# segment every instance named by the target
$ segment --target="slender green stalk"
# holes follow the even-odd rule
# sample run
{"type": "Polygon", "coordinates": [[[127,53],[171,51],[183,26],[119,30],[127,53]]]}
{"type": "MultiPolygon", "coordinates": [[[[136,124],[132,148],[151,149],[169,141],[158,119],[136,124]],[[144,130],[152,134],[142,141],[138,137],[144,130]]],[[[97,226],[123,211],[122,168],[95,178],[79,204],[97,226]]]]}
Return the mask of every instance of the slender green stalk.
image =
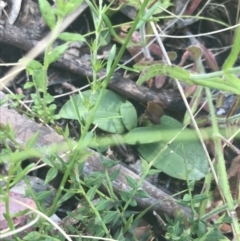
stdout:
{"type": "MultiPolygon", "coordinates": [[[[56,24],[56,26],[52,32],[52,35],[49,44],[48,44],[44,53],[43,70],[43,77],[42,82],[43,80],[43,85],[41,85],[45,88],[41,91],[43,91],[43,99],[47,94],[47,73],[49,66],[49,58],[48,56],[51,49],[53,43],[56,38],[57,34],[58,34],[61,27],[63,21],[62,17],[59,17],[58,15],[58,20],[56,24]]],[[[45,115],[47,112],[46,108],[47,109],[46,103],[44,100],[43,103],[44,122],[46,120],[45,115]]],[[[42,99],[41,98],[40,94],[38,94],[40,99],[42,99]]],[[[37,91],[39,92],[38,89],[37,91]]]]}
{"type": "Polygon", "coordinates": [[[103,81],[101,90],[95,105],[94,106],[90,113],[89,117],[85,126],[81,134],[81,136],[73,155],[68,165],[61,182],[52,205],[52,208],[49,210],[48,215],[51,216],[55,211],[57,207],[57,203],[60,197],[62,192],[62,188],[63,188],[71,171],[72,170],[75,163],[78,158],[84,150],[84,148],[85,148],[83,144],[90,126],[92,123],[96,112],[100,104],[100,102],[105,92],[107,86],[124,52],[131,37],[137,26],[141,16],[143,15],[144,10],[148,3],[148,0],[144,0],[143,4],[141,6],[134,22],[126,37],[125,42],[123,43],[115,60],[105,80],[103,81]]]}
{"type": "Polygon", "coordinates": [[[91,200],[88,197],[85,191],[82,186],[83,185],[79,185],[80,189],[80,192],[84,197],[87,201],[89,205],[95,214],[97,218],[101,221],[101,223],[106,235],[110,236],[109,231],[106,225],[103,221],[98,211],[95,207],[91,200]]]}
{"type": "Polygon", "coordinates": [[[232,218],[232,224],[234,232],[237,236],[235,240],[240,240],[240,229],[238,221],[235,214],[236,214],[235,209],[234,202],[231,193],[229,185],[228,180],[224,158],[221,144],[221,140],[219,137],[219,131],[215,113],[214,106],[212,102],[212,98],[211,93],[209,88],[205,88],[209,107],[210,111],[211,118],[213,130],[213,141],[214,141],[217,164],[217,170],[219,178],[219,184],[220,190],[222,193],[223,197],[226,201],[230,215],[232,218]]]}
{"type": "Polygon", "coordinates": [[[195,80],[206,80],[212,78],[220,77],[220,78],[226,74],[239,74],[240,72],[240,67],[233,67],[235,68],[231,68],[226,71],[222,70],[221,71],[217,71],[210,73],[194,74],[190,74],[190,78],[188,79],[195,80]]]}

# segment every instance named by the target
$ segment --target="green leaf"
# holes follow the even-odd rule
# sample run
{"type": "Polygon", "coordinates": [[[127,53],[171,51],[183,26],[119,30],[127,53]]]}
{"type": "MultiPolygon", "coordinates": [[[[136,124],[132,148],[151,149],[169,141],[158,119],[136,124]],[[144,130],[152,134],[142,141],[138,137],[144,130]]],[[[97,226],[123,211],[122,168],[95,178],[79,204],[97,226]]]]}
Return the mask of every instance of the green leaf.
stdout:
{"type": "Polygon", "coordinates": [[[133,188],[137,187],[138,186],[138,182],[133,178],[129,176],[125,176],[126,179],[129,186],[133,188]]]}
{"type": "Polygon", "coordinates": [[[44,201],[52,195],[54,194],[53,190],[48,190],[46,191],[42,191],[37,193],[36,196],[37,200],[40,201],[44,201]]]}
{"type": "Polygon", "coordinates": [[[22,240],[27,241],[38,240],[42,238],[41,234],[38,232],[34,231],[29,233],[24,237],[24,239],[22,240]]]}
{"type": "Polygon", "coordinates": [[[160,142],[138,146],[138,151],[142,157],[149,162],[154,161],[154,167],[160,170],[173,177],[185,180],[188,176],[189,180],[198,180],[202,178],[207,174],[208,170],[208,162],[203,149],[194,131],[188,129],[180,130],[184,127],[181,123],[172,118],[167,116],[163,116],[161,120],[162,124],[158,126],[159,130],[162,134],[162,141],[160,142]],[[173,142],[169,143],[175,135],[180,133],[177,137],[173,142]]]}
{"type": "Polygon", "coordinates": [[[24,57],[25,58],[20,59],[18,62],[24,65],[24,67],[25,65],[28,71],[37,69],[41,69],[43,68],[42,64],[38,61],[36,60],[32,60],[28,58],[24,57]]]}
{"type": "Polygon", "coordinates": [[[58,173],[58,170],[55,168],[50,168],[47,173],[44,183],[45,184],[47,184],[48,183],[56,177],[58,173]]]}
{"type": "Polygon", "coordinates": [[[84,180],[85,184],[89,186],[92,185],[99,186],[102,182],[102,181],[104,174],[99,172],[93,172],[92,174],[88,176],[84,176],[84,180]]]}
{"type": "Polygon", "coordinates": [[[48,26],[51,30],[56,26],[56,18],[54,12],[54,11],[51,6],[48,2],[47,0],[40,0],[38,1],[40,10],[43,18],[48,26]]]}
{"type": "Polygon", "coordinates": [[[120,115],[121,113],[123,123],[127,130],[129,130],[129,131],[137,127],[137,125],[138,119],[136,110],[132,104],[128,101],[127,101],[121,105],[120,110],[120,115]]]}
{"type": "Polygon", "coordinates": [[[29,89],[33,87],[34,87],[34,83],[32,82],[26,82],[24,85],[24,89],[29,89]]]}
{"type": "Polygon", "coordinates": [[[109,175],[110,181],[115,181],[117,178],[120,172],[120,168],[115,170],[113,171],[115,172],[113,172],[109,175]]]}
{"type": "Polygon", "coordinates": [[[63,190],[66,191],[61,197],[58,201],[56,206],[61,206],[62,204],[63,203],[64,203],[72,197],[74,196],[74,193],[68,190],[63,190]]]}
{"type": "Polygon", "coordinates": [[[141,162],[140,160],[141,170],[141,172],[144,173],[149,167],[149,165],[147,161],[141,157],[140,158],[141,162]]]}
{"type": "Polygon", "coordinates": [[[63,44],[63,45],[58,46],[53,49],[48,55],[47,57],[48,59],[48,63],[50,64],[56,62],[63,54],[66,50],[67,50],[68,46],[67,44],[63,44]]]}
{"type": "Polygon", "coordinates": [[[116,56],[115,57],[116,53],[116,45],[114,44],[111,49],[108,57],[107,63],[106,72],[109,73],[112,65],[116,56]]]}
{"type": "Polygon", "coordinates": [[[33,78],[33,82],[35,83],[36,87],[40,88],[39,89],[39,91],[43,91],[46,87],[45,85],[44,87],[44,73],[43,69],[36,69],[38,70],[34,70],[32,74],[33,78]]]}
{"type": "MultiPolygon", "coordinates": [[[[98,128],[111,133],[115,133],[122,134],[125,130],[125,126],[124,126],[120,112],[120,106],[126,101],[122,97],[113,92],[109,90],[106,90],[104,95],[100,103],[100,105],[93,120],[93,124],[98,125],[98,128]]],[[[99,90],[94,93],[90,90],[86,90],[88,91],[82,92],[82,99],[80,95],[73,96],[72,100],[78,108],[79,113],[81,117],[87,122],[92,106],[95,104],[99,94],[99,90]]],[[[68,119],[77,119],[77,115],[71,102],[72,101],[68,101],[68,102],[64,104],[59,113],[60,117],[68,119]]]]}
{"type": "MultiPolygon", "coordinates": [[[[156,11],[155,9],[153,14],[156,15],[154,14],[159,14],[163,12],[163,11],[171,6],[173,6],[173,5],[170,0],[161,0],[160,3],[160,7],[157,7],[156,11]]],[[[148,8],[150,8],[155,1],[150,1],[148,5],[148,8]]]]}
{"type": "Polygon", "coordinates": [[[64,15],[68,15],[69,14],[73,11],[81,4],[82,4],[83,0],[70,0],[66,2],[65,2],[63,6],[63,9],[62,9],[64,13],[64,15]]]}
{"type": "Polygon", "coordinates": [[[107,224],[111,222],[117,215],[119,215],[117,211],[108,211],[107,213],[103,218],[104,223],[107,224]]]}
{"type": "Polygon", "coordinates": [[[137,205],[137,204],[136,200],[133,199],[132,194],[131,192],[133,191],[131,190],[127,191],[120,191],[120,195],[121,199],[125,202],[129,202],[130,199],[130,203],[129,205],[133,207],[136,207],[137,205]]]}
{"type": "Polygon", "coordinates": [[[116,161],[108,159],[104,159],[102,162],[103,165],[105,169],[109,169],[113,167],[119,163],[119,161],[116,161]]]}
{"type": "Polygon", "coordinates": [[[88,190],[87,195],[90,200],[92,200],[95,196],[98,186],[94,186],[92,187],[88,190]]]}
{"type": "Polygon", "coordinates": [[[132,194],[130,192],[132,191],[126,192],[128,191],[120,191],[121,200],[125,202],[130,201],[128,200],[132,198],[132,194]]]}
{"type": "Polygon", "coordinates": [[[161,171],[156,169],[151,169],[150,171],[149,169],[148,176],[153,175],[159,174],[161,171]]]}
{"type": "Polygon", "coordinates": [[[142,198],[150,198],[149,194],[145,191],[141,189],[137,190],[136,196],[142,198]]]}
{"type": "Polygon", "coordinates": [[[162,134],[161,136],[162,131],[163,130],[159,128],[159,125],[155,125],[157,126],[143,127],[139,127],[132,130],[125,135],[124,138],[125,143],[129,144],[130,145],[142,144],[146,144],[160,141],[162,138],[162,134]]]}
{"type": "Polygon", "coordinates": [[[197,194],[193,196],[194,203],[200,203],[206,199],[209,198],[209,195],[205,194],[197,194]]]}
{"type": "Polygon", "coordinates": [[[126,233],[129,229],[131,226],[133,222],[134,215],[131,215],[128,219],[123,229],[123,233],[126,233]]]}
{"type": "Polygon", "coordinates": [[[136,200],[132,199],[131,200],[131,201],[129,205],[133,207],[136,207],[137,205],[137,204],[136,200]]]}
{"type": "Polygon", "coordinates": [[[64,32],[60,34],[59,34],[58,38],[64,41],[69,42],[75,41],[86,42],[86,39],[80,34],[74,33],[64,32]]]}
{"type": "MultiPolygon", "coordinates": [[[[14,178],[13,182],[11,182],[11,185],[15,185],[17,183],[31,171],[31,169],[33,169],[35,165],[36,164],[32,163],[30,164],[26,167],[19,173],[17,173],[17,174],[14,178]]],[[[13,158],[9,159],[12,160],[16,160],[17,162],[17,159],[13,158]]],[[[15,171],[19,171],[19,167],[18,169],[17,167],[18,170],[13,170],[15,171]]],[[[18,155],[19,157],[19,153],[15,153],[18,155]]],[[[20,159],[19,162],[20,164],[20,159]]],[[[27,159],[26,157],[25,159],[27,159]]]]}
{"type": "Polygon", "coordinates": [[[111,201],[109,200],[101,200],[97,203],[96,208],[99,212],[100,211],[109,210],[111,206],[111,201]]]}
{"type": "Polygon", "coordinates": [[[38,130],[36,133],[31,136],[28,140],[26,144],[26,147],[31,148],[33,148],[35,145],[38,138],[39,132],[38,130]]]}

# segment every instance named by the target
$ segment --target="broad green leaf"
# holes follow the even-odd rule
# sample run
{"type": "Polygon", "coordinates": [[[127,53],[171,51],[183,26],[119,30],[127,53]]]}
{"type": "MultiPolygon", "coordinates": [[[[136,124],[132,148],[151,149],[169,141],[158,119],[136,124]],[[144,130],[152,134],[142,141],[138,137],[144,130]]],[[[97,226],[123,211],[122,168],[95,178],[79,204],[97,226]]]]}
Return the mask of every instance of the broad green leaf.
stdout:
{"type": "Polygon", "coordinates": [[[74,33],[64,32],[60,34],[59,34],[58,38],[62,40],[67,42],[76,41],[86,42],[86,39],[80,34],[74,33]]]}
{"type": "MultiPolygon", "coordinates": [[[[108,132],[121,134],[125,131],[125,127],[123,123],[121,114],[120,113],[121,104],[125,103],[125,99],[110,90],[106,90],[104,95],[100,103],[100,105],[93,120],[93,124],[98,125],[99,128],[108,132]]],[[[99,94],[99,91],[96,91],[93,95],[91,89],[82,93],[83,98],[79,95],[73,97],[72,100],[78,108],[80,116],[86,121],[88,119],[92,106],[95,104],[99,94]]],[[[77,115],[71,102],[72,101],[68,101],[62,108],[59,113],[60,117],[68,119],[77,119],[77,115]]]]}
{"type": "Polygon", "coordinates": [[[124,137],[124,142],[127,144],[131,145],[142,144],[146,144],[160,141],[162,138],[162,134],[161,136],[162,131],[163,130],[159,128],[159,125],[155,125],[157,126],[143,127],[139,127],[134,129],[127,133],[124,137]]]}
{"type": "Polygon", "coordinates": [[[63,54],[66,50],[67,50],[68,46],[67,44],[63,44],[63,45],[58,46],[53,49],[48,55],[48,63],[50,64],[57,61],[63,54]]]}
{"type": "Polygon", "coordinates": [[[231,51],[224,63],[223,68],[224,72],[225,71],[233,67],[234,63],[235,63],[239,56],[240,50],[240,26],[238,26],[237,30],[236,28],[234,43],[231,49],[231,51]]]}
{"type": "MultiPolygon", "coordinates": [[[[98,111],[96,113],[95,118],[93,122],[93,124],[98,125],[99,128],[108,132],[112,133],[116,133],[120,134],[124,132],[125,130],[124,124],[123,124],[121,115],[120,114],[120,113],[115,110],[112,109],[113,106],[111,106],[111,109],[98,109],[98,111]]],[[[86,118],[87,120],[87,117],[86,118]]]]}
{"type": "Polygon", "coordinates": [[[138,117],[137,118],[137,113],[133,105],[128,101],[127,101],[121,105],[120,110],[120,115],[121,113],[123,123],[127,130],[132,130],[132,129],[137,127],[138,117]]]}
{"type": "Polygon", "coordinates": [[[150,144],[140,145],[138,148],[139,153],[143,158],[149,162],[154,161],[154,165],[157,169],[162,171],[173,177],[185,180],[187,176],[191,180],[198,180],[202,178],[207,174],[208,170],[208,162],[205,155],[204,151],[194,131],[190,130],[181,130],[184,127],[181,123],[172,118],[164,115],[161,119],[161,125],[158,125],[158,128],[161,132],[162,138],[161,142],[154,143],[150,144]],[[173,142],[169,143],[176,134],[177,137],[173,142]]]}
{"type": "Polygon", "coordinates": [[[39,5],[39,6],[42,16],[46,23],[49,27],[51,29],[53,29],[56,25],[56,17],[54,13],[54,11],[51,6],[48,2],[47,0],[40,0],[38,1],[39,5]]]}

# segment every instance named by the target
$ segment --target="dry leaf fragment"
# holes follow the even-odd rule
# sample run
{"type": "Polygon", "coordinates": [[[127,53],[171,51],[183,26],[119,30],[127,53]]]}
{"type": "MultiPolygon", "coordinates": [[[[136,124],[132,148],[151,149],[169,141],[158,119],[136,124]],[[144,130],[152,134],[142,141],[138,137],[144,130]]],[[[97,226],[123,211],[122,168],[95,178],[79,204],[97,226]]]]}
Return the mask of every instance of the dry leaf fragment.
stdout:
{"type": "Polygon", "coordinates": [[[164,115],[164,111],[162,107],[159,103],[151,101],[150,100],[147,104],[146,113],[147,116],[150,121],[154,124],[160,124],[160,118],[164,115]]]}

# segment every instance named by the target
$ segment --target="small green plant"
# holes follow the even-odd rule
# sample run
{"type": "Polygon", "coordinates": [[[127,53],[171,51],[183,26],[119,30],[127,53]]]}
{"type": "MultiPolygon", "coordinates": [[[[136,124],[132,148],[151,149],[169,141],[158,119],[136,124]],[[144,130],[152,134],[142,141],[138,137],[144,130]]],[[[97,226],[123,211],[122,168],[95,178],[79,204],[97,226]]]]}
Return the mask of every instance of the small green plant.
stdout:
{"type": "Polygon", "coordinates": [[[59,0],[57,9],[55,9],[49,4],[47,0],[40,0],[39,3],[40,10],[44,19],[48,26],[52,31],[52,35],[47,47],[44,53],[44,59],[42,64],[38,61],[34,60],[28,61],[30,60],[22,58],[19,62],[26,66],[26,69],[31,77],[31,81],[26,83],[24,86],[25,89],[31,88],[35,88],[36,92],[31,94],[31,97],[34,103],[32,110],[37,117],[41,118],[44,123],[54,123],[55,120],[59,118],[59,116],[55,114],[56,110],[56,105],[52,103],[54,102],[54,97],[50,95],[47,91],[48,82],[47,78],[48,78],[47,72],[50,65],[58,60],[67,49],[69,44],[74,41],[85,41],[85,39],[82,35],[65,32],[59,33],[63,19],[73,11],[79,5],[84,1],[81,0],[64,2],[59,0]],[[54,42],[56,38],[62,39],[65,43],[54,48],[54,42]]]}
{"type": "MultiPolygon", "coordinates": [[[[219,230],[220,221],[215,225],[210,226],[207,222],[209,215],[205,214],[206,208],[203,204],[208,198],[208,193],[192,195],[194,181],[204,177],[208,171],[208,164],[201,146],[192,131],[182,130],[183,125],[169,117],[163,116],[161,125],[142,127],[137,127],[137,116],[136,111],[131,103],[120,96],[106,89],[109,82],[133,33],[138,28],[144,36],[144,27],[151,17],[155,10],[160,11],[172,3],[164,1],[159,9],[159,2],[153,4],[146,0],[139,6],[139,2],[129,0],[128,4],[139,8],[139,12],[122,44],[120,51],[116,53],[116,46],[113,45],[106,63],[98,60],[97,53],[100,47],[106,42],[110,32],[114,37],[118,37],[107,16],[109,8],[99,1],[99,6],[94,2],[86,0],[92,13],[95,29],[93,43],[87,43],[83,35],[64,32],[59,34],[62,20],[84,1],[79,0],[57,1],[57,9],[52,8],[46,0],[38,0],[42,15],[52,32],[52,37],[45,51],[43,63],[33,60],[22,59],[21,63],[25,65],[27,70],[31,77],[31,81],[25,84],[25,88],[34,88],[37,92],[31,95],[34,102],[33,112],[46,123],[52,122],[60,117],[78,120],[81,127],[81,138],[75,142],[68,141],[69,128],[63,133],[67,140],[68,147],[70,151],[68,163],[64,163],[60,157],[56,155],[57,151],[48,150],[49,156],[45,155],[46,148],[33,149],[37,139],[37,134],[32,137],[24,147],[16,142],[13,131],[7,126],[0,130],[1,143],[6,146],[2,156],[7,160],[11,159],[9,174],[10,178],[6,183],[6,192],[32,169],[33,163],[22,169],[20,165],[22,160],[33,157],[40,157],[50,168],[46,175],[45,184],[51,181],[61,171],[63,176],[51,207],[47,209],[40,204],[50,193],[42,192],[37,195],[30,191],[31,195],[36,201],[39,210],[51,216],[62,203],[74,195],[78,194],[79,209],[68,215],[80,221],[81,228],[77,228],[73,225],[67,226],[70,231],[79,235],[90,233],[95,236],[113,238],[119,240],[127,240],[126,233],[130,240],[136,240],[135,229],[140,219],[148,210],[139,213],[128,209],[137,205],[135,198],[149,198],[148,193],[142,190],[142,185],[147,176],[163,171],[171,176],[186,180],[188,184],[188,192],[178,203],[191,209],[191,217],[187,218],[177,213],[174,219],[166,218],[167,222],[165,238],[169,240],[191,240],[202,241],[219,240],[223,237],[219,230]],[[92,60],[93,78],[89,81],[91,89],[71,98],[63,107],[58,115],[55,114],[57,106],[53,104],[54,99],[47,91],[47,72],[50,65],[59,59],[72,41],[85,41],[90,47],[92,60]],[[142,157],[140,180],[136,180],[130,176],[126,176],[126,180],[129,187],[128,191],[123,191],[117,196],[114,192],[112,184],[119,175],[119,170],[108,171],[118,163],[108,160],[102,156],[100,160],[104,168],[81,179],[84,162],[91,153],[85,149],[89,147],[99,148],[103,139],[96,137],[96,134],[89,131],[91,125],[95,125],[100,129],[110,133],[125,134],[116,141],[111,137],[107,137],[108,141],[103,145],[125,143],[132,145],[138,144],[138,150],[142,157]],[[6,140],[11,140],[19,150],[13,153],[6,140]],[[99,71],[106,65],[106,75],[103,79],[99,79],[99,71]],[[66,42],[62,46],[54,47],[56,37],[66,42]],[[99,191],[100,184],[105,187],[106,193],[99,191]],[[70,184],[69,190],[64,189],[68,180],[70,184]],[[150,10],[145,12],[148,5],[150,10]],[[109,32],[104,28],[109,27],[109,32]],[[116,230],[115,234],[110,232],[116,230]]],[[[134,66],[138,70],[144,70],[138,82],[140,84],[154,76],[165,75],[182,80],[189,84],[195,84],[228,91],[240,94],[239,81],[234,74],[239,73],[239,67],[233,67],[239,50],[240,32],[238,28],[232,53],[226,61],[223,70],[209,74],[202,73],[201,54],[196,58],[199,74],[193,74],[178,66],[169,66],[165,64],[154,64],[150,67],[139,63],[134,66]]],[[[228,203],[223,207],[233,212],[234,204],[228,186],[225,167],[219,139],[219,132],[209,90],[206,88],[207,98],[209,103],[214,132],[213,137],[216,149],[218,175],[221,175],[220,187],[228,203]]],[[[39,232],[32,232],[26,236],[24,240],[46,240],[50,237],[43,232],[50,232],[50,225],[43,222],[39,224],[39,232]]],[[[232,218],[235,233],[240,234],[237,219],[232,218]]],[[[62,236],[57,237],[51,238],[55,240],[62,240],[62,236]]],[[[15,229],[10,219],[9,224],[10,228],[15,229]]],[[[185,123],[189,123],[189,118],[185,118],[185,123]]],[[[11,217],[7,209],[7,218],[11,217]]],[[[220,210],[213,210],[213,215],[220,210]]],[[[7,194],[5,198],[7,204],[8,200],[7,194]]],[[[22,97],[18,95],[17,100],[22,97]]]]}
{"type": "MultiPolygon", "coordinates": [[[[189,49],[191,55],[194,59],[196,68],[199,73],[192,73],[178,66],[167,65],[166,63],[161,64],[157,63],[150,66],[147,64],[136,64],[135,68],[143,72],[139,78],[138,84],[141,84],[149,79],[149,78],[160,75],[166,75],[184,82],[189,85],[199,85],[198,98],[194,99],[195,103],[192,105],[193,109],[193,113],[195,113],[197,105],[196,104],[202,90],[201,86],[205,87],[206,96],[210,112],[212,127],[212,137],[215,148],[215,157],[217,161],[216,170],[219,177],[219,187],[222,193],[223,199],[225,199],[228,206],[229,213],[231,214],[233,230],[235,238],[239,239],[240,230],[238,220],[235,215],[235,211],[233,197],[232,197],[228,181],[225,163],[221,143],[221,136],[216,116],[211,92],[209,88],[212,88],[230,92],[239,95],[240,93],[240,85],[239,79],[236,75],[240,72],[240,67],[233,67],[237,59],[240,52],[240,47],[238,43],[240,39],[240,27],[237,27],[233,47],[230,54],[223,65],[223,70],[207,74],[205,73],[201,58],[202,56],[202,51],[196,46],[191,46],[189,49]]],[[[186,121],[186,115],[184,120],[186,121]]],[[[188,116],[187,120],[189,120],[188,116]]]]}

